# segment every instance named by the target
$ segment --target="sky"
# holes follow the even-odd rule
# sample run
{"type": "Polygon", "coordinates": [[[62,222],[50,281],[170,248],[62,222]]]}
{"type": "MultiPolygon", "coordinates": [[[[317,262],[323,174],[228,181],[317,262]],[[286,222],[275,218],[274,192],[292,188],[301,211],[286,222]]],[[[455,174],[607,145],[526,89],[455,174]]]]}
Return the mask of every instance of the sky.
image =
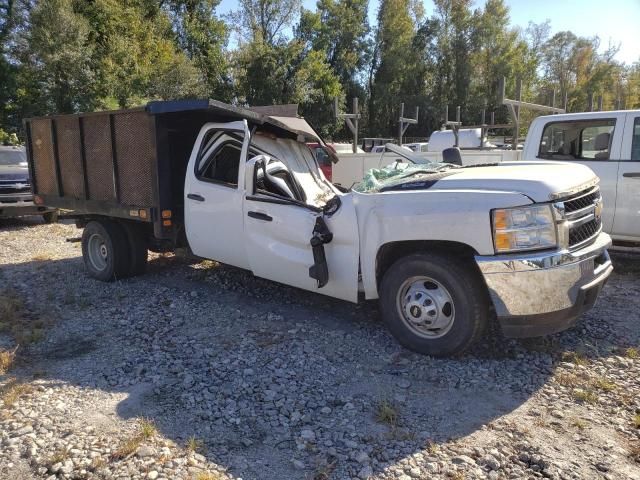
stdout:
{"type": "MultiPolygon", "coordinates": [[[[615,45],[620,45],[620,50],[615,59],[629,64],[640,60],[640,0],[506,0],[506,4],[510,7],[511,24],[526,28],[529,22],[541,23],[548,19],[551,21],[551,34],[564,30],[570,30],[579,36],[591,37],[597,35],[601,40],[601,49],[605,50],[610,41],[615,45]]],[[[222,0],[218,10],[220,15],[238,8],[238,1],[222,0]]],[[[370,23],[375,23],[379,0],[370,0],[369,11],[370,23]]],[[[425,0],[426,15],[430,15],[433,11],[432,0],[425,0]]],[[[316,0],[303,0],[304,6],[309,9],[315,9],[316,0]]],[[[474,7],[484,6],[485,0],[474,0],[474,7]]]]}

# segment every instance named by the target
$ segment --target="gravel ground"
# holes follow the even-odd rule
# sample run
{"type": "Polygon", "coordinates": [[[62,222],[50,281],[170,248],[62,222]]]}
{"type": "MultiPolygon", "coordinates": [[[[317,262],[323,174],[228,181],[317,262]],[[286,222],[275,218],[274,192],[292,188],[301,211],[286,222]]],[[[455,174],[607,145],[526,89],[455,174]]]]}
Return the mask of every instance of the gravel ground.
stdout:
{"type": "Polygon", "coordinates": [[[81,233],[71,225],[46,225],[26,220],[0,222],[0,314],[5,316],[0,348],[9,351],[20,341],[13,367],[0,378],[0,478],[23,479],[33,478],[268,479],[509,479],[532,478],[575,479],[640,479],[640,257],[615,256],[616,270],[595,308],[574,329],[551,337],[526,341],[504,340],[496,331],[464,357],[452,359],[425,358],[403,350],[383,328],[375,302],[357,306],[253,278],[249,273],[211,262],[191,263],[173,256],[153,256],[147,275],[107,285],[88,278],[83,269],[79,243],[64,241],[81,233]]]}

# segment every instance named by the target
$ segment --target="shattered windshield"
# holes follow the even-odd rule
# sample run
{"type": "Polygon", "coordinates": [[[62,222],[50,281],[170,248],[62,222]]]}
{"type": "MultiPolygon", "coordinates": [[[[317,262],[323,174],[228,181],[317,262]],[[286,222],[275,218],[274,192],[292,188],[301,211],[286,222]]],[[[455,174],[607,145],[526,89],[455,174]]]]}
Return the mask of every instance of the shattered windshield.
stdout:
{"type": "Polygon", "coordinates": [[[427,181],[442,177],[443,173],[462,168],[456,165],[441,163],[435,163],[409,164],[397,162],[382,168],[374,168],[367,171],[362,181],[354,186],[352,190],[362,193],[369,193],[378,192],[395,187],[404,183],[420,181],[427,181]]]}

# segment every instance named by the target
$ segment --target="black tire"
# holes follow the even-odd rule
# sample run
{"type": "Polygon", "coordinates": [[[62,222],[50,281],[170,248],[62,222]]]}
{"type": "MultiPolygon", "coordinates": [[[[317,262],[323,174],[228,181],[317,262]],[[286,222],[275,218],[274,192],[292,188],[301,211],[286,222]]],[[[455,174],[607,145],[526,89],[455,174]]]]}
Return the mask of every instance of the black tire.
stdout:
{"type": "Polygon", "coordinates": [[[58,219],[58,212],[57,210],[55,211],[47,212],[41,215],[45,223],[49,224],[54,223],[56,223],[58,219]]]}
{"type": "Polygon", "coordinates": [[[107,219],[96,221],[91,221],[85,226],[82,237],[82,251],[84,263],[89,275],[101,281],[106,282],[125,278],[129,270],[130,258],[129,247],[125,230],[118,224],[107,219]],[[99,252],[96,252],[96,245],[98,245],[99,252]],[[100,253],[100,257],[96,256],[100,253]]]}
{"type": "MultiPolygon", "coordinates": [[[[439,357],[460,354],[481,336],[488,322],[490,300],[486,288],[473,264],[444,253],[417,253],[398,259],[385,273],[380,286],[380,306],[384,322],[397,340],[405,347],[418,353],[439,357]],[[415,281],[409,285],[423,284],[427,292],[431,289],[446,292],[453,303],[442,311],[453,313],[446,329],[429,331],[428,335],[443,335],[436,338],[430,338],[418,332],[421,328],[423,333],[426,327],[412,327],[406,318],[408,314],[420,315],[420,309],[411,310],[411,302],[403,303],[403,298],[411,298],[410,293],[404,294],[408,282],[415,277],[428,277],[436,282],[435,289],[432,282],[415,281]],[[408,304],[409,313],[402,315],[401,306],[408,304]]],[[[417,299],[425,298],[418,287],[417,299]]],[[[425,304],[432,305],[429,299],[425,299],[425,304]]]]}
{"type": "Polygon", "coordinates": [[[130,258],[130,262],[127,276],[131,277],[143,274],[146,270],[148,257],[148,248],[146,238],[143,230],[140,225],[133,223],[121,223],[122,226],[126,234],[129,247],[130,258]]]}

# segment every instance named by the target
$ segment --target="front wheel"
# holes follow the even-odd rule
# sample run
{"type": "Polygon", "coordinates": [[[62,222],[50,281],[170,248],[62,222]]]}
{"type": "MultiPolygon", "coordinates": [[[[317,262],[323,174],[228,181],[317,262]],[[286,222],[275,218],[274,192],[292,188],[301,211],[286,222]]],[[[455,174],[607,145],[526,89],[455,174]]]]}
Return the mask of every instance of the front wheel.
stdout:
{"type": "Polygon", "coordinates": [[[382,315],[387,326],[396,339],[405,347],[419,353],[434,356],[446,356],[460,353],[480,337],[488,321],[489,303],[486,289],[474,265],[451,255],[431,253],[422,253],[406,256],[396,261],[385,273],[380,286],[380,300],[382,315]]]}

